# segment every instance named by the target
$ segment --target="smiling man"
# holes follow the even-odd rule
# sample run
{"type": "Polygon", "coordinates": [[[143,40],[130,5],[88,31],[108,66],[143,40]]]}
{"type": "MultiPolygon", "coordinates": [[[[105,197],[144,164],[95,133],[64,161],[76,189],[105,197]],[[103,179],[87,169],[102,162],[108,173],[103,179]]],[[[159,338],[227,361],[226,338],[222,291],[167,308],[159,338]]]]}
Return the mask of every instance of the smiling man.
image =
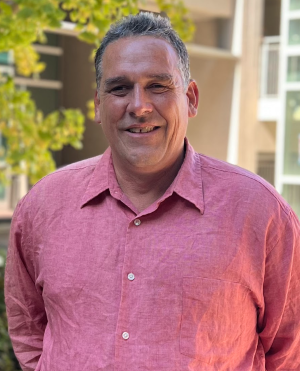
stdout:
{"type": "Polygon", "coordinates": [[[188,54],[183,43],[165,18],[146,13],[126,18],[110,28],[96,55],[97,90],[95,94],[95,116],[111,146],[103,155],[68,166],[42,179],[18,205],[13,220],[6,276],[6,299],[10,334],[16,354],[25,371],[231,371],[300,370],[300,279],[299,222],[292,210],[270,185],[255,175],[226,163],[195,153],[185,137],[189,118],[197,114],[198,92],[196,82],[190,79],[188,54]]]}
{"type": "MultiPolygon", "coordinates": [[[[198,100],[198,91],[196,83],[189,80],[189,76],[183,76],[176,52],[171,44],[162,38],[147,36],[125,37],[110,43],[105,50],[100,66],[99,87],[95,95],[96,121],[102,124],[103,131],[110,144],[116,176],[122,190],[133,203],[139,212],[161,197],[174,179],[182,164],[184,157],[184,140],[187,128],[188,118],[196,115],[198,100]]],[[[98,53],[99,58],[105,45],[105,39],[98,53]]]]}

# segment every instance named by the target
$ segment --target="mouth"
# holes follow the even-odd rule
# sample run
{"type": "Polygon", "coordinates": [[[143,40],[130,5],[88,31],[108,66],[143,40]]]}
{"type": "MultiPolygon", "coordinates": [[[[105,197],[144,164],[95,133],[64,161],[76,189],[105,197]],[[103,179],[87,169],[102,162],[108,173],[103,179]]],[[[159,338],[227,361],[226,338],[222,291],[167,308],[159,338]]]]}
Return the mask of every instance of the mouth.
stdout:
{"type": "Polygon", "coordinates": [[[146,127],[135,127],[127,129],[130,133],[148,133],[158,129],[160,127],[156,126],[150,126],[146,127]]]}

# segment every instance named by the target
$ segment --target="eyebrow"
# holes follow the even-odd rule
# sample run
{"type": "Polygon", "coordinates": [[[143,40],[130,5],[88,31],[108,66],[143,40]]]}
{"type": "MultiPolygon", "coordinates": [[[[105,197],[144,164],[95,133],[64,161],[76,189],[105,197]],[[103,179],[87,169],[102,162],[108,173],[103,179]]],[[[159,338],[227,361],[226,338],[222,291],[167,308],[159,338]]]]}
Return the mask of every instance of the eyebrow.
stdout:
{"type": "MultiPolygon", "coordinates": [[[[124,75],[120,75],[122,76],[111,77],[113,78],[107,78],[104,83],[105,87],[106,88],[119,83],[130,82],[130,80],[124,75]]],[[[147,78],[155,80],[164,81],[170,81],[170,82],[174,81],[173,77],[171,74],[165,73],[161,73],[163,74],[150,74],[146,76],[147,78]]]]}
{"type": "Polygon", "coordinates": [[[174,79],[172,75],[167,73],[164,73],[160,74],[152,74],[148,75],[149,78],[156,79],[162,81],[173,81],[174,79]]]}
{"type": "Polygon", "coordinates": [[[125,77],[127,76],[116,76],[118,77],[114,77],[106,79],[104,83],[105,87],[109,87],[109,86],[119,83],[127,81],[126,82],[129,80],[125,77]]]}

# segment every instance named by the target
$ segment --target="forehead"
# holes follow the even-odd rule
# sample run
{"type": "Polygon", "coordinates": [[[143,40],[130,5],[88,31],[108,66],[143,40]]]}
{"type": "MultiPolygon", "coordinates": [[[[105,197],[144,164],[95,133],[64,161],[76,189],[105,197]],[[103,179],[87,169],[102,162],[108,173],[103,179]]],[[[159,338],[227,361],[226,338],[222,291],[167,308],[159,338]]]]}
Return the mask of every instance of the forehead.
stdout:
{"type": "Polygon", "coordinates": [[[120,39],[108,45],[104,53],[102,64],[102,75],[104,79],[112,77],[116,75],[125,75],[131,78],[143,75],[160,74],[168,73],[174,75],[174,79],[179,73],[178,64],[179,60],[175,49],[166,41],[162,39],[149,36],[141,36],[137,37],[129,37],[120,39]]]}

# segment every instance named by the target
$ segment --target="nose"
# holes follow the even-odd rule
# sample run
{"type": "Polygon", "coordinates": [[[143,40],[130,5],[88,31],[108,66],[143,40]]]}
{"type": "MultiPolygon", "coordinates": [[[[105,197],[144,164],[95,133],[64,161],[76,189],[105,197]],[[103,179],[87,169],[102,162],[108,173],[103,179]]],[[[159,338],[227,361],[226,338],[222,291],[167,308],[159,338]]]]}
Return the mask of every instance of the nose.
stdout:
{"type": "Polygon", "coordinates": [[[128,110],[129,114],[135,117],[140,117],[148,114],[152,112],[153,110],[152,103],[151,103],[148,95],[144,88],[141,86],[136,84],[133,89],[130,95],[130,99],[129,103],[127,107],[127,112],[128,110]]]}

